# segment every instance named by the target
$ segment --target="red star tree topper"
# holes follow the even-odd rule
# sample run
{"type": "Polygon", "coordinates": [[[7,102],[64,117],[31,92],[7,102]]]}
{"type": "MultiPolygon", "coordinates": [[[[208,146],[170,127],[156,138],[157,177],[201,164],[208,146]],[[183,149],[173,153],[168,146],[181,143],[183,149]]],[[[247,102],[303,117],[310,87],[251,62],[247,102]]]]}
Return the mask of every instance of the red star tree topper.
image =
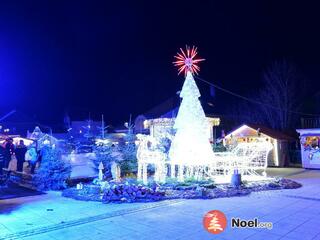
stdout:
{"type": "Polygon", "coordinates": [[[190,50],[190,46],[186,46],[186,50],[184,51],[181,47],[179,52],[176,53],[178,54],[173,57],[177,60],[173,62],[174,65],[178,67],[178,74],[180,74],[182,72],[186,73],[185,74],[185,76],[189,70],[192,74],[198,74],[199,70],[200,72],[200,66],[199,68],[198,63],[205,60],[206,59],[198,58],[197,57],[197,53],[198,55],[197,48],[198,47],[193,46],[190,50]]]}

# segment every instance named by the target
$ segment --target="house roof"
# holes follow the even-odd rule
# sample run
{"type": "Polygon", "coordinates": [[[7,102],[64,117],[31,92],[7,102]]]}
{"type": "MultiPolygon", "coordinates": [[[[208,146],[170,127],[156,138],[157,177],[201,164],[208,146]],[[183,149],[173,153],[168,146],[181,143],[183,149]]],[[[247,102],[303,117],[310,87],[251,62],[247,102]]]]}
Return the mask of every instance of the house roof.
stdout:
{"type": "Polygon", "coordinates": [[[295,130],[301,135],[299,136],[319,136],[320,134],[320,128],[314,128],[310,129],[299,129],[295,130]]]}
{"type": "Polygon", "coordinates": [[[230,136],[231,135],[235,133],[233,132],[239,131],[239,129],[247,127],[252,129],[253,130],[257,131],[259,128],[260,133],[264,134],[275,139],[282,140],[286,140],[290,141],[295,140],[295,138],[281,132],[273,129],[271,129],[262,125],[256,124],[244,124],[242,125],[236,129],[235,129],[226,135],[226,137],[230,136]]]}
{"type": "Polygon", "coordinates": [[[174,116],[175,117],[178,111],[178,110],[180,103],[180,99],[178,96],[174,96],[170,98],[154,107],[143,114],[147,119],[153,118],[166,117],[170,117],[174,116]]]}
{"type": "MultiPolygon", "coordinates": [[[[181,101],[181,98],[177,95],[176,95],[157,105],[146,112],[142,114],[142,115],[146,117],[146,119],[165,118],[169,118],[176,117],[176,116],[178,112],[181,101]]],[[[208,102],[206,98],[203,96],[201,96],[201,104],[206,115],[207,116],[214,116],[216,115],[212,113],[212,103],[208,102]]]]}

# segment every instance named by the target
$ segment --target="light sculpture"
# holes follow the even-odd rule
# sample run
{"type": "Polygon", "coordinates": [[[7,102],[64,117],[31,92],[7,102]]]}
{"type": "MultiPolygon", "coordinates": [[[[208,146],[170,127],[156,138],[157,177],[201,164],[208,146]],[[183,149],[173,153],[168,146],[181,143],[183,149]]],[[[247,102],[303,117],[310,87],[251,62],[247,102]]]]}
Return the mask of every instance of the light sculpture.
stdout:
{"type": "Polygon", "coordinates": [[[137,178],[139,181],[143,181],[144,185],[148,183],[148,172],[147,174],[148,165],[153,165],[155,169],[154,181],[164,183],[165,181],[166,174],[165,161],[167,157],[166,155],[155,147],[156,143],[156,139],[153,137],[148,135],[138,134],[137,137],[138,141],[137,142],[138,147],[137,150],[138,170],[137,174],[137,178]]]}
{"type": "Polygon", "coordinates": [[[188,46],[185,52],[180,48],[181,53],[177,53],[176,60],[173,64],[178,67],[178,74],[185,71],[185,80],[180,95],[182,99],[176,119],[173,128],[177,131],[172,139],[168,155],[156,148],[158,139],[152,136],[138,134],[137,148],[138,172],[137,176],[138,180],[142,180],[144,184],[148,184],[148,177],[147,173],[148,165],[153,165],[155,168],[154,180],[162,183],[166,181],[167,173],[170,172],[170,176],[177,179],[182,183],[186,178],[201,179],[210,179],[215,180],[219,178],[227,182],[236,169],[246,180],[262,178],[266,176],[265,172],[267,165],[268,154],[273,147],[271,143],[259,141],[250,143],[239,143],[232,151],[221,153],[214,153],[211,145],[209,141],[209,132],[210,124],[199,101],[200,93],[192,74],[198,74],[200,69],[197,64],[205,59],[197,59],[197,48],[193,47],[191,50],[188,46]]]}
{"type": "Polygon", "coordinates": [[[194,59],[197,54],[197,50],[194,46],[191,50],[187,46],[187,51],[185,54],[181,48],[182,55],[178,53],[179,54],[175,57],[180,60],[174,63],[178,68],[179,73],[185,69],[186,76],[180,95],[182,99],[178,113],[175,120],[174,129],[176,129],[176,133],[172,141],[169,153],[169,160],[171,177],[177,177],[179,181],[184,181],[184,177],[189,177],[196,176],[196,178],[202,178],[203,174],[202,166],[214,164],[214,157],[212,147],[209,141],[208,130],[210,126],[209,122],[205,115],[199,99],[201,95],[193,77],[193,72],[198,73],[199,68],[196,64],[205,59],[194,59]]]}

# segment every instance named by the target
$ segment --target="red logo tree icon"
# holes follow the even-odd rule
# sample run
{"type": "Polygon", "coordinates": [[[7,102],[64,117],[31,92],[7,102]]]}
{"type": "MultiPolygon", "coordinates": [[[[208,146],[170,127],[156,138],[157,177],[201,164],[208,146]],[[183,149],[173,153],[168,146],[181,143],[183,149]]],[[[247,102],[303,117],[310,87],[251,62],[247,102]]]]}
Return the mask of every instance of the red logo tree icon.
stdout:
{"type": "Polygon", "coordinates": [[[227,220],[225,214],[218,210],[212,210],[205,214],[203,221],[204,228],[209,232],[214,234],[218,234],[224,231],[227,225],[227,220]]]}

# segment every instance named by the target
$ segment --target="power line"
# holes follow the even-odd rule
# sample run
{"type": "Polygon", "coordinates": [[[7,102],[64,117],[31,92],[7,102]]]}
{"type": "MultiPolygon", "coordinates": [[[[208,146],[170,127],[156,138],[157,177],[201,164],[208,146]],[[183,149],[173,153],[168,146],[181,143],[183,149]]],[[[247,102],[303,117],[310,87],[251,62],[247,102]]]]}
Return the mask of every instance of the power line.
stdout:
{"type": "Polygon", "coordinates": [[[195,78],[209,85],[226,93],[242,99],[252,103],[262,105],[266,107],[271,108],[278,111],[286,111],[293,114],[303,115],[307,116],[320,117],[320,115],[318,114],[307,113],[296,111],[288,110],[284,110],[282,109],[269,104],[258,101],[241,95],[234,92],[221,87],[208,81],[197,76],[195,76],[195,78]]]}

